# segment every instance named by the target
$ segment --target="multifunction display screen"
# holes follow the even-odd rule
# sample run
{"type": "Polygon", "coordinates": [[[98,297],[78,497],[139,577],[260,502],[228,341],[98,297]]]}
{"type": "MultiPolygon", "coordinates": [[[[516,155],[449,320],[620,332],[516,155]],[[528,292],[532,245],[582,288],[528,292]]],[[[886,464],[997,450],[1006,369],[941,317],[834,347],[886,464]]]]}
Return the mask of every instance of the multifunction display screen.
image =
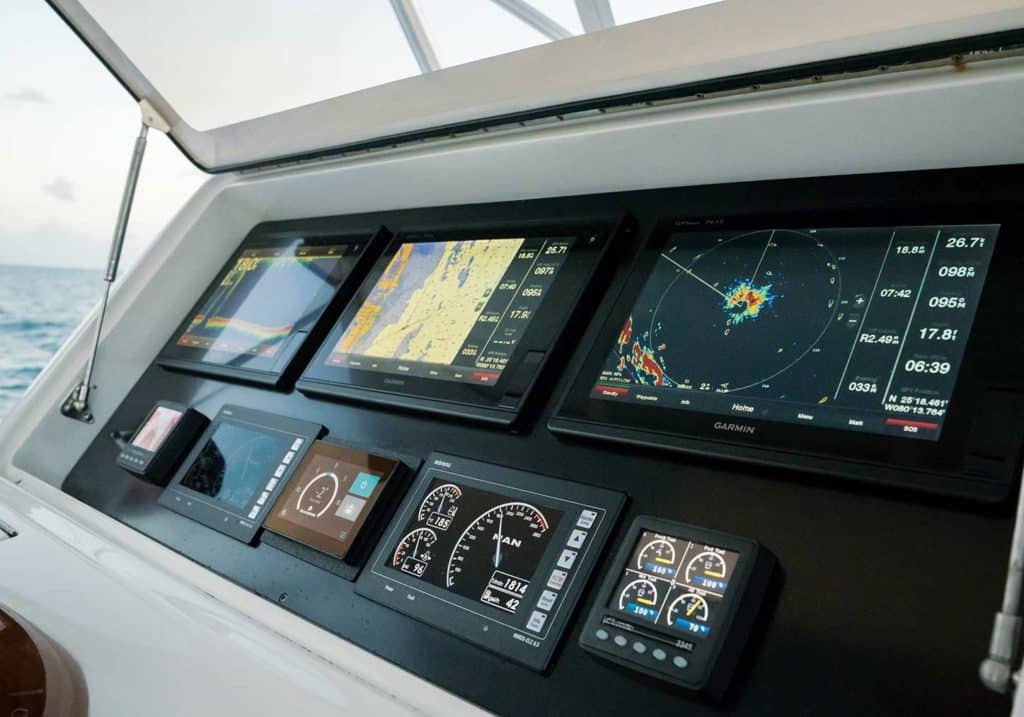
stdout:
{"type": "Polygon", "coordinates": [[[512,500],[505,496],[436,478],[402,532],[400,540],[392,547],[388,565],[405,574],[499,611],[516,614],[541,565],[542,558],[562,517],[562,512],[533,501],[512,500]]]}
{"type": "Polygon", "coordinates": [[[263,432],[231,423],[219,423],[181,480],[180,485],[210,497],[238,511],[245,510],[273,476],[274,471],[289,451],[292,440],[289,436],[274,432],[263,432]]]}
{"type": "Polygon", "coordinates": [[[684,539],[645,530],[641,534],[626,564],[618,585],[612,594],[609,608],[669,634],[685,638],[706,638],[713,632],[714,620],[729,589],[729,584],[739,558],[738,553],[715,546],[696,543],[684,539]]]}
{"type": "Polygon", "coordinates": [[[195,312],[176,341],[176,346],[187,350],[194,360],[243,368],[253,364],[272,364],[293,334],[309,328],[327,305],[351,268],[351,262],[362,250],[361,244],[308,245],[298,239],[280,246],[244,249],[195,312]]]}
{"type": "Polygon", "coordinates": [[[683,230],[670,234],[592,389],[592,398],[747,418],[934,440],[939,439],[998,233],[998,225],[732,230],[683,230]]]}
{"type": "Polygon", "coordinates": [[[344,558],[391,477],[399,466],[397,461],[323,441],[317,441],[312,446],[285,490],[279,497],[265,523],[266,528],[336,557],[344,558]]]}
{"type": "Polygon", "coordinates": [[[409,242],[400,244],[384,271],[326,359],[326,365],[469,383],[495,384],[560,271],[573,243],[573,238],[498,238],[457,241],[409,242]]]}

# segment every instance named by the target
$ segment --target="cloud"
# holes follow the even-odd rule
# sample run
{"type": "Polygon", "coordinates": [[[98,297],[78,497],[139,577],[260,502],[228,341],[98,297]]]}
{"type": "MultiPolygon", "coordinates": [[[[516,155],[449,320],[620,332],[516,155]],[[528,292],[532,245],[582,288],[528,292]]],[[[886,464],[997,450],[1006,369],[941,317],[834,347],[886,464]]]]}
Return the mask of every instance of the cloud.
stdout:
{"type": "Polygon", "coordinates": [[[31,88],[25,88],[12,92],[6,92],[0,95],[0,101],[12,103],[48,104],[50,101],[48,97],[38,90],[31,88]]]}
{"type": "Polygon", "coordinates": [[[77,201],[74,184],[65,177],[56,177],[50,182],[42,186],[43,191],[56,199],[67,202],[73,202],[77,201]]]}
{"type": "Polygon", "coordinates": [[[10,264],[99,269],[103,267],[106,248],[103,242],[55,223],[51,223],[24,230],[8,230],[0,225],[0,264],[10,264]]]}

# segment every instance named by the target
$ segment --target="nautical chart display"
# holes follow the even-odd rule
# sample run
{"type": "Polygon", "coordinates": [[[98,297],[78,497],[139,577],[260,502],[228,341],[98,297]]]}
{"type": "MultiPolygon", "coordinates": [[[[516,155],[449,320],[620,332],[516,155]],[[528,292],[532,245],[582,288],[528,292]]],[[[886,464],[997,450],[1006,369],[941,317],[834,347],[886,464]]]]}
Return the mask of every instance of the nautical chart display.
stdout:
{"type": "Polygon", "coordinates": [[[940,436],[998,232],[997,225],[830,228],[781,228],[677,231],[667,238],[590,394],[593,399],[636,403],[747,418],[798,423],[935,440],[940,436]]]}
{"type": "Polygon", "coordinates": [[[561,338],[615,235],[627,220],[619,216],[593,220],[563,220],[490,227],[459,227],[400,233],[391,241],[296,384],[305,393],[343,397],[509,425],[515,421],[547,361],[556,353],[561,338]]]}
{"type": "Polygon", "coordinates": [[[401,244],[325,361],[330,365],[472,383],[493,384],[500,375],[552,285],[572,246],[573,238],[523,237],[401,244]]]}

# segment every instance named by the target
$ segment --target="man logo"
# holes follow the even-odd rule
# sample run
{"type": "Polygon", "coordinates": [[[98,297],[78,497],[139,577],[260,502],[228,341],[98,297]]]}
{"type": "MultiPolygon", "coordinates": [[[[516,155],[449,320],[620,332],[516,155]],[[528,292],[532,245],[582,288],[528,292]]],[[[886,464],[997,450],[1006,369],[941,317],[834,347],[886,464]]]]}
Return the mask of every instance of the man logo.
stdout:
{"type": "Polygon", "coordinates": [[[748,434],[753,434],[756,430],[755,426],[717,421],[712,426],[717,430],[734,432],[748,434]]]}

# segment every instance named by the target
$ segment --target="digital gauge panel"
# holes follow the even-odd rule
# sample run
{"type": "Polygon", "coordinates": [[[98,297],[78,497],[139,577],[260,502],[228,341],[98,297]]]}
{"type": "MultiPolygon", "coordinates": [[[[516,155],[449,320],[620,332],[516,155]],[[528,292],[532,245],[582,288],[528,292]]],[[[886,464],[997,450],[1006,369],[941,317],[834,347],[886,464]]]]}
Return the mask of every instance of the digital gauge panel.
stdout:
{"type": "Polygon", "coordinates": [[[160,504],[241,541],[251,542],[259,530],[265,516],[312,444],[324,430],[320,425],[226,404],[220,411],[160,496],[160,504]]]}
{"type": "Polygon", "coordinates": [[[515,226],[476,230],[458,229],[400,234],[393,240],[299,381],[299,388],[305,392],[371,401],[507,424],[513,422],[609,244],[614,222],[515,226]]]}
{"type": "Polygon", "coordinates": [[[586,622],[580,642],[583,647],[613,661],[686,688],[721,696],[743,649],[769,583],[775,558],[755,542],[697,527],[641,516],[632,526],[586,622]]]}
{"type": "Polygon", "coordinates": [[[164,348],[158,360],[162,365],[264,384],[279,384],[311,333],[321,334],[328,328],[319,323],[322,316],[349,296],[358,278],[357,267],[369,260],[367,250],[375,246],[381,232],[320,236],[314,231],[299,232],[274,224],[255,227],[164,348]]]}
{"type": "Polygon", "coordinates": [[[428,459],[406,501],[355,589],[361,594],[534,669],[544,670],[623,504],[623,494],[443,454],[434,454],[428,459]]]}
{"type": "MultiPolygon", "coordinates": [[[[823,217],[797,216],[774,219],[679,219],[661,223],[639,262],[628,287],[551,424],[553,430],[719,453],[714,441],[806,452],[836,453],[924,471],[946,472],[963,460],[963,441],[971,419],[960,419],[949,437],[943,433],[954,413],[974,410],[956,391],[1001,226],[993,223],[847,225],[798,223],[823,217]],[[698,445],[685,438],[704,438],[698,445]]],[[[755,451],[734,450],[739,458],[758,455],[755,451]]],[[[764,455],[766,462],[787,463],[764,455]]]]}

